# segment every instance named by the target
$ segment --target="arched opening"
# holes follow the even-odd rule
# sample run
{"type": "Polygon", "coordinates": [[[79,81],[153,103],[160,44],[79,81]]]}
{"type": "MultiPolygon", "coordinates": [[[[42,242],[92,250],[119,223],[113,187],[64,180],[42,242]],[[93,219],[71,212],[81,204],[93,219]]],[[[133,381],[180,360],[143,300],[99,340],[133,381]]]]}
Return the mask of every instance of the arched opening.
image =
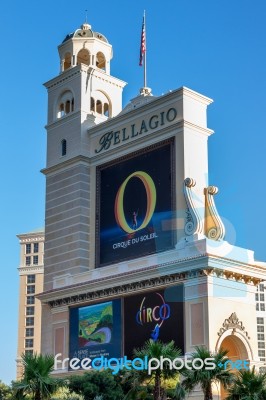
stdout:
{"type": "Polygon", "coordinates": [[[66,101],[65,110],[65,111],[67,115],[70,111],[70,100],[68,100],[66,101]]]}
{"type": "Polygon", "coordinates": [[[57,118],[61,118],[69,113],[74,111],[74,99],[71,91],[65,91],[60,97],[58,102],[57,113],[57,118]]]}
{"type": "Polygon", "coordinates": [[[107,117],[109,117],[109,105],[106,103],[104,103],[104,115],[107,117]]]}
{"type": "Polygon", "coordinates": [[[96,105],[96,112],[100,114],[102,114],[102,102],[99,100],[97,100],[96,105]]]}
{"type": "Polygon", "coordinates": [[[101,120],[105,120],[110,117],[112,116],[112,105],[107,95],[103,92],[99,90],[98,90],[91,92],[90,107],[90,111],[99,114],[97,117],[101,116],[101,120]]]}
{"type": "Polygon", "coordinates": [[[90,65],[90,54],[88,50],[86,49],[82,49],[78,52],[77,59],[77,65],[81,64],[82,63],[88,65],[90,65]]]}
{"type": "Polygon", "coordinates": [[[243,341],[238,337],[234,335],[230,335],[226,337],[225,337],[220,346],[222,348],[228,350],[228,356],[233,362],[237,359],[239,359],[243,360],[248,359],[248,353],[245,345],[243,341]]]}
{"type": "Polygon", "coordinates": [[[64,116],[65,114],[65,112],[64,103],[60,103],[58,109],[57,117],[60,118],[64,116]]]}
{"type": "Polygon", "coordinates": [[[91,97],[91,106],[90,107],[91,111],[95,111],[95,101],[93,97],[91,97]]]}
{"type": "Polygon", "coordinates": [[[71,67],[71,55],[69,52],[65,54],[64,61],[64,65],[63,69],[64,71],[71,67]]]}
{"type": "MultiPolygon", "coordinates": [[[[234,334],[233,334],[226,336],[222,341],[220,347],[221,348],[228,351],[227,357],[234,362],[237,360],[243,360],[241,361],[248,360],[249,358],[248,350],[246,346],[246,345],[242,339],[234,334]]],[[[222,387],[221,389],[221,400],[227,399],[226,398],[228,394],[222,387]]]]}
{"type": "Polygon", "coordinates": [[[98,52],[96,56],[96,67],[105,71],[106,69],[106,60],[104,54],[102,52],[98,52]]]}
{"type": "Polygon", "coordinates": [[[61,155],[64,156],[66,155],[67,149],[67,142],[64,138],[61,142],[61,155]]]}

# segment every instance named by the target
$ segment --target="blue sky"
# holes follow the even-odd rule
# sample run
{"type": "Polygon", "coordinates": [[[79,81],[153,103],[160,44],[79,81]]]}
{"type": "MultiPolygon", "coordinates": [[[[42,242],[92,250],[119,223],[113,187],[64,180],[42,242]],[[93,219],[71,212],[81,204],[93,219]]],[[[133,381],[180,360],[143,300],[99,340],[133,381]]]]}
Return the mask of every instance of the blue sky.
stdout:
{"type": "Polygon", "coordinates": [[[266,195],[265,183],[266,149],[265,129],[266,57],[265,53],[266,31],[266,3],[262,0],[169,0],[165,2],[146,0],[134,2],[113,0],[95,3],[83,1],[76,3],[65,0],[38,2],[29,0],[25,2],[4,2],[1,6],[0,24],[1,44],[1,71],[0,122],[1,138],[0,155],[2,188],[0,201],[1,239],[1,249],[0,314],[1,318],[0,341],[0,379],[8,383],[15,378],[15,363],[17,340],[18,285],[19,245],[16,234],[26,232],[44,225],[44,208],[45,180],[40,171],[45,165],[47,96],[42,83],[57,75],[59,71],[57,48],[67,34],[78,28],[85,19],[85,9],[88,9],[88,20],[93,30],[103,33],[113,46],[114,56],[111,65],[111,74],[129,83],[124,90],[124,105],[137,95],[143,79],[142,70],[138,65],[141,25],[143,12],[146,8],[147,32],[147,67],[148,85],[152,88],[154,95],[160,95],[181,86],[186,86],[214,99],[208,111],[208,126],[216,132],[209,138],[209,183],[219,187],[216,204],[228,227],[227,239],[239,246],[254,250],[256,259],[266,261],[264,199],[266,195]]]}

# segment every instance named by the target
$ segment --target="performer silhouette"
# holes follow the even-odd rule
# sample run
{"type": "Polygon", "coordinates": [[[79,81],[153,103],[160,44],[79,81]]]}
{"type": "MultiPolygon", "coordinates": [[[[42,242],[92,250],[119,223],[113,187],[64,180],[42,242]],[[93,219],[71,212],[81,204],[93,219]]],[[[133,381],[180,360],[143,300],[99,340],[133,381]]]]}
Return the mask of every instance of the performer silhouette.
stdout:
{"type": "Polygon", "coordinates": [[[134,211],[132,215],[132,229],[135,229],[133,230],[137,229],[137,222],[138,210],[136,211],[134,211]]]}

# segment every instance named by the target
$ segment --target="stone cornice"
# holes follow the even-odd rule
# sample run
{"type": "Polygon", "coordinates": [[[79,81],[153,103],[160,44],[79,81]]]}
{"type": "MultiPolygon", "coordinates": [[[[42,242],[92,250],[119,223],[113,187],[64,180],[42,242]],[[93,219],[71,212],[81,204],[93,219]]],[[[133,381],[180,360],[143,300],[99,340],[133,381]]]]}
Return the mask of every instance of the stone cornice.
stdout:
{"type": "Polygon", "coordinates": [[[60,75],[53,78],[45,83],[44,82],[44,86],[48,89],[50,89],[61,84],[65,84],[65,81],[79,74],[85,73],[96,77],[116,86],[123,88],[126,84],[126,82],[125,82],[120,79],[116,78],[97,68],[92,66],[88,66],[84,64],[81,64],[74,67],[68,69],[60,74],[60,75]]]}
{"type": "Polygon", "coordinates": [[[40,236],[41,231],[38,235],[29,234],[17,235],[21,244],[23,243],[27,243],[43,241],[45,240],[45,238],[44,236],[40,236]]]}
{"type": "Polygon", "coordinates": [[[35,273],[43,273],[44,271],[44,267],[42,264],[41,266],[37,266],[21,267],[18,268],[19,274],[19,275],[23,275],[35,273]]]}
{"type": "Polygon", "coordinates": [[[42,173],[45,175],[47,175],[54,172],[56,173],[60,172],[60,170],[78,163],[83,163],[87,165],[90,163],[90,159],[88,157],[80,155],[67,160],[62,161],[61,163],[47,168],[42,169],[41,172],[42,173]]]}
{"type": "MultiPolygon", "coordinates": [[[[92,280],[84,283],[72,285],[57,289],[52,290],[39,294],[38,297],[42,302],[47,303],[52,307],[67,305],[71,305],[125,295],[151,289],[164,287],[187,281],[186,280],[203,277],[217,277],[253,285],[257,285],[265,279],[265,276],[258,277],[248,273],[248,271],[232,271],[227,269],[225,259],[221,260],[221,268],[215,268],[211,266],[211,262],[214,257],[207,254],[202,254],[196,257],[191,257],[177,261],[174,263],[167,263],[151,267],[147,267],[137,271],[132,271],[111,276],[92,280]]],[[[231,260],[232,264],[237,262],[231,260]]]]}
{"type": "Polygon", "coordinates": [[[78,65],[78,66],[71,68],[67,70],[63,73],[56,77],[48,81],[43,84],[47,89],[51,89],[51,88],[60,84],[65,83],[65,81],[71,78],[76,75],[81,73],[81,65],[78,65]]]}

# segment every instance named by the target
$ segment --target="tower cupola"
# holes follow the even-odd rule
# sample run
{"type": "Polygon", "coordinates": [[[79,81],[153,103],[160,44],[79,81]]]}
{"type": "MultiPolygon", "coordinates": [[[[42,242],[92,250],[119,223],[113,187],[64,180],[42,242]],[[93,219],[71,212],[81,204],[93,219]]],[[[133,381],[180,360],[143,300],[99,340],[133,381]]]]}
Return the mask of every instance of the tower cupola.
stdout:
{"type": "Polygon", "coordinates": [[[118,115],[122,110],[122,92],[126,83],[110,74],[110,61],[113,56],[112,46],[103,34],[93,31],[90,24],[86,21],[80,28],[67,35],[58,48],[60,60],[60,74],[44,84],[48,91],[48,119],[47,124],[48,142],[47,165],[52,166],[74,157],[87,154],[90,140],[88,130],[98,124],[118,115]]]}
{"type": "Polygon", "coordinates": [[[62,43],[58,48],[60,59],[60,71],[61,73],[76,65],[83,64],[102,70],[108,74],[110,74],[110,61],[113,56],[112,51],[112,47],[104,35],[100,33],[92,31],[91,26],[86,22],[81,25],[81,27],[74,32],[66,36],[62,43]]]}

